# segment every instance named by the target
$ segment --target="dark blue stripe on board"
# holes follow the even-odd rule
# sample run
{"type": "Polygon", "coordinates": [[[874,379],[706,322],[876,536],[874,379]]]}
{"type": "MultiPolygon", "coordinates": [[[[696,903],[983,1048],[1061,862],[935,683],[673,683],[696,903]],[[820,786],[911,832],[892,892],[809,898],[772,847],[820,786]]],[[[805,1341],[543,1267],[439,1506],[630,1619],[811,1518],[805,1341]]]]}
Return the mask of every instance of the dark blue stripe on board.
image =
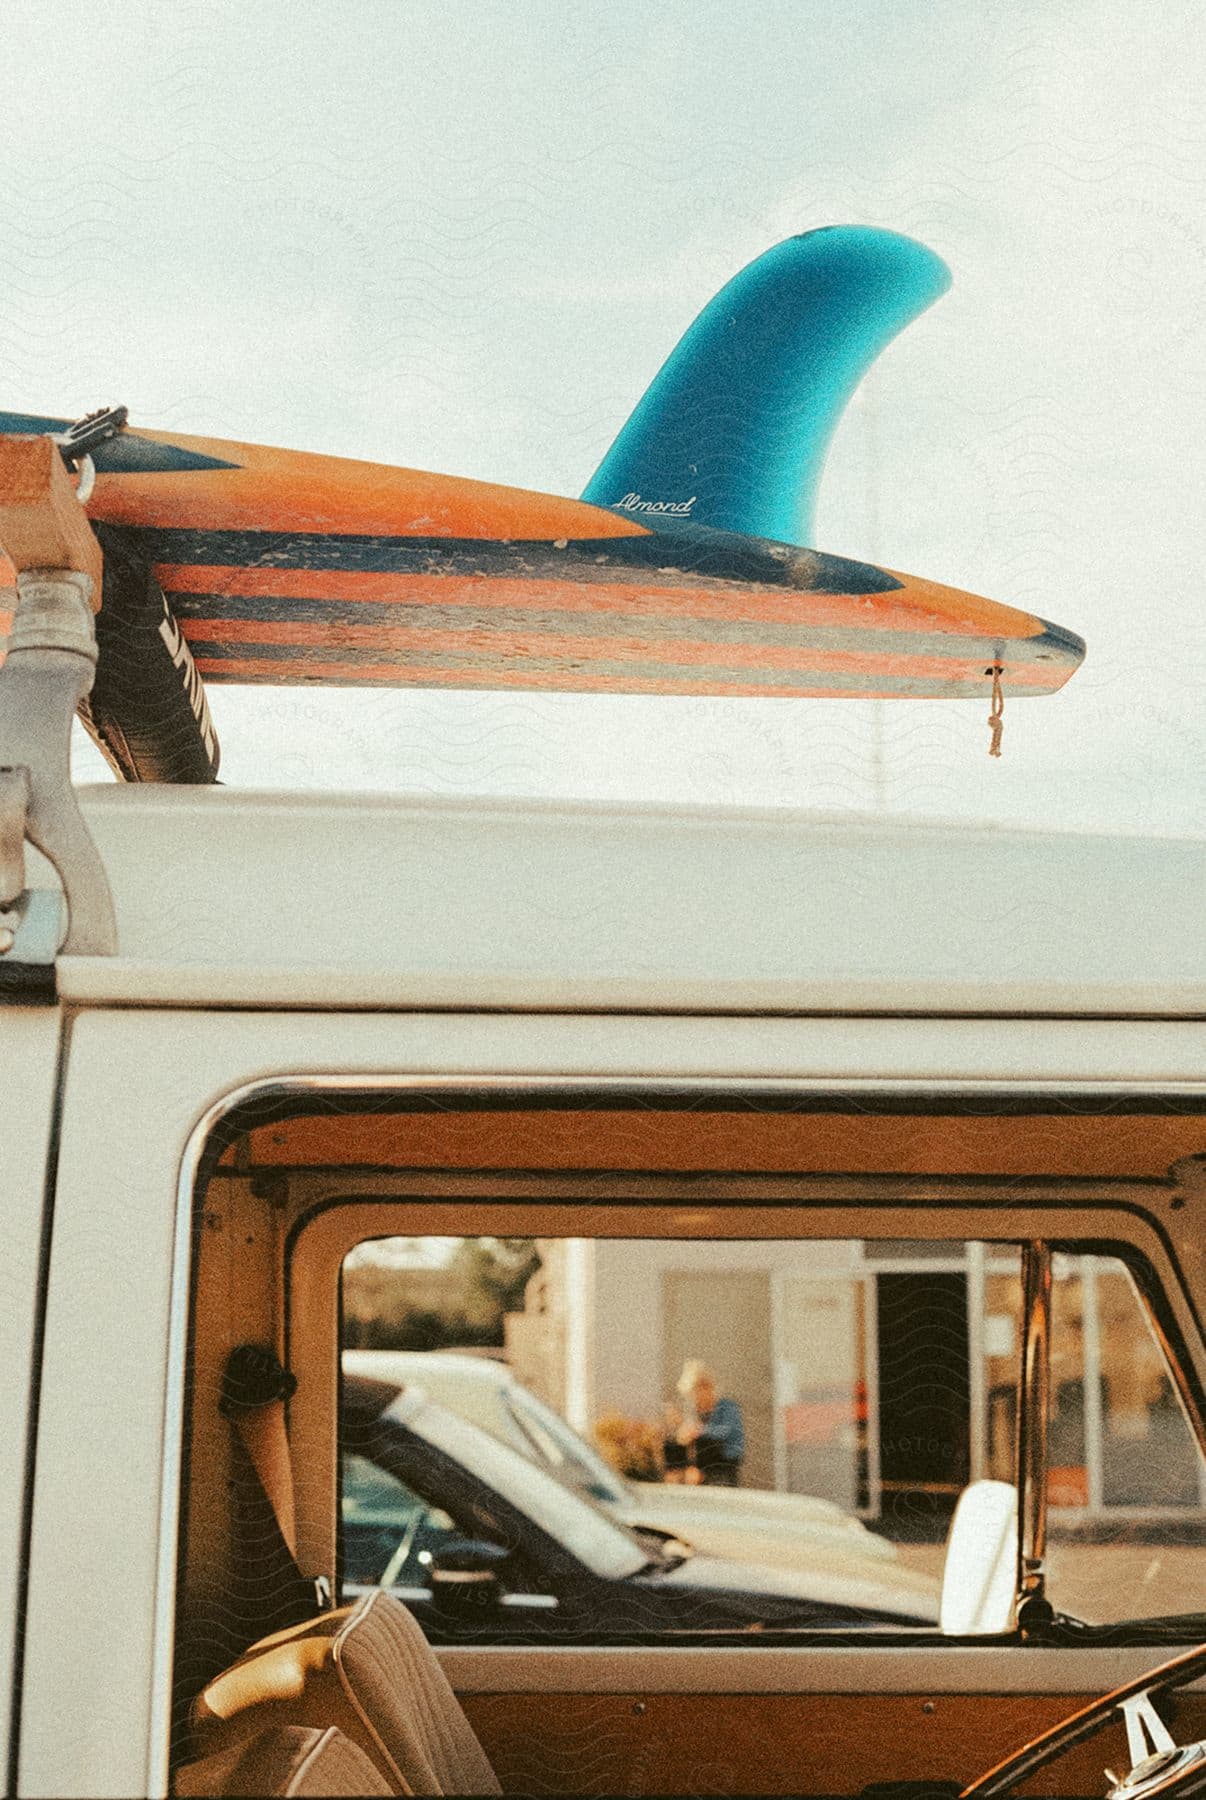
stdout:
{"type": "MultiPolygon", "coordinates": [[[[240,465],[179,447],[160,443],[131,431],[122,431],[89,453],[98,473],[162,473],[236,468],[240,465]]],[[[61,434],[71,427],[73,420],[0,412],[0,435],[24,435],[61,434]]]]}
{"type": "Polygon", "coordinates": [[[775,545],[696,527],[626,538],[570,540],[563,550],[546,540],[484,540],[241,531],[205,531],[183,528],[152,528],[130,531],[138,550],[150,563],[211,566],[444,575],[496,575],[500,577],[605,582],[631,574],[670,585],[707,580],[730,581],[816,593],[871,594],[897,590],[903,584],[881,568],[809,550],[775,545]]]}

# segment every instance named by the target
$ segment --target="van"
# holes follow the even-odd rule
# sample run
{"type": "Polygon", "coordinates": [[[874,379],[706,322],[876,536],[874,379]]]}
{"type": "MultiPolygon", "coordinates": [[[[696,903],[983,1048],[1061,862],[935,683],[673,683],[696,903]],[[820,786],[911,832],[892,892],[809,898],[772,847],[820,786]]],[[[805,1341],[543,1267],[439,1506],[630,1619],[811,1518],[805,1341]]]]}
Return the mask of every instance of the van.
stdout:
{"type": "MultiPolygon", "coordinates": [[[[0,1013],[8,1096],[2,1145],[7,1212],[4,1471],[6,1718],[17,1794],[161,1794],[198,1748],[189,1731],[197,1691],[238,1652],[232,1432],[218,1405],[226,1358],[244,1342],[270,1345],[296,1382],[287,1420],[300,1569],[338,1591],[339,1281],[354,1245],[391,1232],[497,1232],[607,1241],[725,1238],[1003,1246],[1040,1274],[1045,1253],[1113,1258],[1123,1269],[1202,1456],[1205,1120],[1201,844],[723,812],[445,803],[114,787],[80,796],[117,911],[119,954],[57,957],[52,992],[15,991],[0,1013]]],[[[443,1648],[440,1662],[503,1784],[530,1790],[679,1792],[706,1773],[718,1791],[854,1793],[901,1776],[962,1781],[1164,1656],[1201,1626],[1148,1625],[1142,1569],[1096,1627],[1062,1629],[1058,1587],[1042,1592],[1036,1464],[1023,1470],[1023,1578],[1050,1603],[981,1642],[895,1632],[724,1641],[443,1648]],[[705,1750],[700,1707],[719,1727],[705,1750]]],[[[1182,1610],[1202,1613],[1202,1550],[1180,1545],[1182,1610]]],[[[1062,1759],[1071,1792],[1117,1750],[1097,1746],[1062,1759]]],[[[1206,1726],[1192,1694],[1177,1715],[1186,1736],[1206,1726]]],[[[1033,1367],[1019,1387],[1023,1412],[1044,1392],[1033,1367]]]]}
{"type": "MultiPolygon", "coordinates": [[[[11,660],[0,674],[0,1058],[6,1080],[0,1173],[7,1222],[0,1343],[0,1729],[16,1796],[443,1791],[843,1794],[1101,1791],[1188,1793],[1205,1756],[1203,1446],[1206,1441],[1206,847],[1202,842],[737,810],[465,803],[127,786],[73,793],[64,752],[87,646],[56,641],[23,687],[11,660]],[[428,1438],[387,1383],[353,1403],[341,1382],[343,1271],[360,1245],[399,1236],[528,1239],[566,1247],[549,1316],[574,1350],[569,1412],[583,1418],[621,1368],[645,1372],[723,1316],[735,1345],[743,1310],[712,1299],[715,1245],[750,1292],[763,1278],[781,1330],[758,1391],[770,1397],[763,1467],[820,1480],[809,1433],[829,1428],[811,1376],[840,1341],[865,1358],[866,1414],[847,1463],[854,1506],[942,1581],[938,1622],[817,1601],[785,1618],[700,1604],[690,1620],[653,1603],[657,1561],[613,1519],[592,1565],[599,1518],[579,1496],[561,1537],[428,1438]],[[451,1522],[416,1612],[386,1576],[351,1594],[340,1460],[351,1452],[451,1522]],[[608,1616],[589,1597],[632,1579],[608,1616]],[[1161,1695],[1182,1688],[1171,1729],[1161,1695]]],[[[734,1354],[734,1382],[765,1355],[757,1346],[734,1354]]]]}

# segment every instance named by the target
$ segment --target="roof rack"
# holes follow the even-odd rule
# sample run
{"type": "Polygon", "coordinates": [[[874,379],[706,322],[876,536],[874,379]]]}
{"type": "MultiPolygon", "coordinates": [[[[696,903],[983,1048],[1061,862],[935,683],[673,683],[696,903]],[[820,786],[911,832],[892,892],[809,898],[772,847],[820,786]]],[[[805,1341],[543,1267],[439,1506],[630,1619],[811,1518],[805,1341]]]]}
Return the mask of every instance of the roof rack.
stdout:
{"type": "Polygon", "coordinates": [[[66,466],[87,458],[82,447],[72,456],[48,435],[0,438],[0,547],[16,571],[16,602],[0,677],[0,997],[52,992],[57,954],[112,955],[117,947],[115,916],[106,872],[79,807],[70,775],[70,730],[79,702],[91,691],[98,657],[94,617],[102,592],[102,555],[66,466]],[[27,886],[25,844],[41,850],[59,874],[63,892],[27,886]]]}

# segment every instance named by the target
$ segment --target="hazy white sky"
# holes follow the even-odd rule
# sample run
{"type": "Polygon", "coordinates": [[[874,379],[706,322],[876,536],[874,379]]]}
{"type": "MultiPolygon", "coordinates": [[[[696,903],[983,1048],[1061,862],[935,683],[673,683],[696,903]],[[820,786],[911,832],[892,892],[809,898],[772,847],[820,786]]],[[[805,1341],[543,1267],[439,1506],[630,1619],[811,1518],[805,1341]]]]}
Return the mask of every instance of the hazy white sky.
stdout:
{"type": "Polygon", "coordinates": [[[23,2],[6,9],[5,149],[0,164],[0,408],[69,414],[120,400],[141,423],[363,456],[576,494],[680,332],[728,275],[781,236],[826,222],[872,222],[922,237],[952,265],[955,289],[890,349],[857,396],[831,454],[818,521],[820,546],[974,589],[1074,628],[1089,640],[1087,665],[1058,697],[1007,703],[1004,759],[990,762],[982,703],[867,703],[212,690],[228,781],[864,807],[1075,825],[1202,831],[1206,677],[1202,420],[1206,389],[1206,14],[1197,0],[1139,9],[1113,0],[813,0],[580,4],[542,0],[101,4],[70,10],[23,2]]]}

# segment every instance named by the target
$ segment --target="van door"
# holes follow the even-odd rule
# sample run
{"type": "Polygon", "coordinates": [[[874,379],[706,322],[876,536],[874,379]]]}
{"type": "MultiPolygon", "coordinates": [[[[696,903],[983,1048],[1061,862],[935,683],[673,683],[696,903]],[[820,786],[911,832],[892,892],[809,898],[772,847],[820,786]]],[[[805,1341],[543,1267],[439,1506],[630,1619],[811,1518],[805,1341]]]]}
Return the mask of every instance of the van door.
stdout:
{"type": "MultiPolygon", "coordinates": [[[[132,1006],[85,1010],[74,1023],[55,1190],[29,1572],[19,1793],[166,1793],[179,1577],[212,1590],[231,1564],[220,1478],[182,1536],[188,1492],[207,1480],[205,1454],[230,1438],[217,1411],[219,1361],[200,1327],[272,1341],[303,1371],[289,1425],[306,1436],[295,1470],[303,1566],[337,1575],[338,1282],[342,1255],[375,1231],[347,1217],[367,1194],[436,1233],[528,1230],[534,1198],[551,1207],[547,1235],[601,1232],[613,1195],[635,1236],[662,1180],[677,1184],[665,1206],[692,1232],[737,1183],[734,1205],[845,1213],[827,1235],[843,1237],[866,1184],[911,1158],[879,1233],[944,1235],[938,1200],[956,1185],[969,1239],[984,1235],[982,1212],[1003,1203],[989,1177],[1004,1168],[1011,1240],[1050,1235],[1052,1194],[1068,1241],[1106,1238],[1103,1186],[1134,1177],[1116,1229],[1139,1240],[1201,1383],[1206,1365],[1199,1325],[1201,1213],[1168,1177],[1170,1164],[1206,1151],[1194,1071],[1202,1070],[1200,1027],[1152,1023],[1125,1037],[1127,1090],[1101,1073],[1120,1058],[1118,1028],[1102,1022],[860,1020],[162,1009],[132,1006]],[[1032,1091],[1017,1073],[1038,1066],[1058,1093],[1030,1133],[1017,1120],[1032,1091]],[[353,1239],[305,1269],[302,1243],[347,1226],[353,1239]],[[256,1202],[240,1236],[211,1197],[220,1189],[256,1202]],[[203,1259],[222,1277],[210,1295],[199,1293],[203,1259]],[[526,1209],[527,1224],[493,1216],[504,1204],[526,1209]],[[468,1221],[476,1203],[493,1210],[480,1227],[468,1221]],[[941,1111],[970,1092],[963,1117],[941,1111]]],[[[859,1788],[876,1756],[924,1772],[937,1766],[927,1748],[989,1751],[1020,1741],[1075,1702],[1160,1659],[1148,1646],[1088,1650],[803,1648],[779,1654],[750,1645],[719,1654],[697,1647],[615,1650],[449,1652],[448,1672],[501,1765],[537,1746],[546,1770],[565,1760],[561,1791],[588,1790],[592,1744],[614,1744],[637,1792],[674,1791],[724,1720],[730,1754],[709,1764],[712,1786],[753,1779],[755,1741],[770,1776],[785,1744],[859,1788]]],[[[1143,1393],[1157,1430],[1162,1399],[1143,1393]]]]}

